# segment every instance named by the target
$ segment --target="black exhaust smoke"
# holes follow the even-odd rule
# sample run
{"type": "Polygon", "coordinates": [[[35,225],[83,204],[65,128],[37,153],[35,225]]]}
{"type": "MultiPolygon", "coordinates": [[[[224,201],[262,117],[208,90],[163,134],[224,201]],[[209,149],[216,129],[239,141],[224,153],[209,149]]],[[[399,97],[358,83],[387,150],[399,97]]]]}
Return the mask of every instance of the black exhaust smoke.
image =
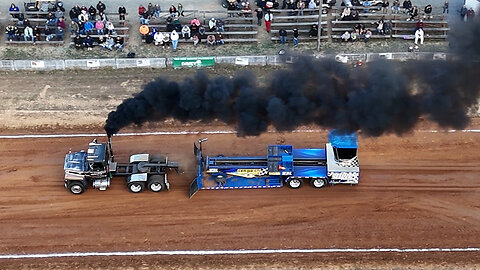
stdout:
{"type": "Polygon", "coordinates": [[[240,136],[258,135],[267,130],[270,125],[281,131],[293,130],[300,125],[315,124],[326,127],[353,131],[362,130],[366,135],[379,136],[385,133],[402,134],[412,129],[420,116],[426,117],[444,128],[463,128],[469,123],[468,109],[478,102],[480,81],[479,71],[480,41],[480,22],[462,23],[450,30],[452,61],[412,61],[404,63],[397,63],[390,61],[378,61],[369,63],[365,68],[352,69],[330,59],[324,60],[317,60],[301,55],[289,69],[276,71],[260,86],[255,80],[254,74],[248,71],[237,74],[234,78],[221,77],[209,78],[202,70],[178,83],[164,78],[159,78],[145,86],[143,90],[132,98],[127,99],[108,115],[105,127],[107,134],[114,134],[124,127],[133,123],[139,125],[148,121],[161,121],[171,117],[185,122],[198,120],[208,122],[217,119],[231,125],[235,125],[240,136]]]}

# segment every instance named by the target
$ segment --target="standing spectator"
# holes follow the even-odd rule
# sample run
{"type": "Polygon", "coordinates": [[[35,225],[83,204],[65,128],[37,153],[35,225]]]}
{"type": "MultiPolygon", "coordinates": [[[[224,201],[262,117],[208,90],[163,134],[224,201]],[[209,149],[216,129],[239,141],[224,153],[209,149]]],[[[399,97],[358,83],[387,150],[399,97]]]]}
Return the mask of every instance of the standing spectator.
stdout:
{"type": "Polygon", "coordinates": [[[466,15],[468,10],[465,5],[463,5],[460,11],[461,18],[464,22],[465,21],[467,20],[466,15]]]}
{"type": "Polygon", "coordinates": [[[57,41],[63,41],[64,37],[64,29],[62,27],[58,26],[57,27],[55,31],[55,36],[57,41]]]}
{"type": "Polygon", "coordinates": [[[13,3],[11,3],[11,5],[9,9],[10,14],[13,18],[17,18],[18,16],[18,14],[12,14],[12,12],[14,13],[18,13],[20,11],[18,6],[17,6],[13,3]]]}
{"type": "Polygon", "coordinates": [[[224,29],[224,23],[221,19],[217,19],[216,22],[216,32],[222,32],[226,31],[224,29]]]}
{"type": "Polygon", "coordinates": [[[95,26],[96,31],[98,35],[102,35],[106,34],[104,32],[104,27],[105,27],[102,21],[98,20],[100,21],[96,21],[95,26]]]}
{"type": "Polygon", "coordinates": [[[87,35],[83,42],[83,47],[86,48],[88,49],[86,50],[92,50],[93,46],[94,40],[90,35],[87,35]]]}
{"type": "Polygon", "coordinates": [[[215,36],[211,34],[207,36],[207,42],[206,40],[207,44],[206,42],[207,47],[212,47],[212,49],[215,45],[215,36]]]}
{"type": "MultiPolygon", "coordinates": [[[[47,25],[45,27],[45,31],[46,41],[50,41],[55,37],[53,29],[47,25]]],[[[71,21],[74,23],[76,22],[71,21]]]]}
{"type": "Polygon", "coordinates": [[[282,29],[279,30],[280,41],[282,45],[286,44],[287,36],[287,32],[286,30],[282,28],[282,29]]]}
{"type": "Polygon", "coordinates": [[[444,2],[443,9],[443,13],[447,13],[448,15],[449,11],[449,1],[447,0],[444,2]]]}
{"type": "Polygon", "coordinates": [[[394,0],[391,8],[393,14],[398,14],[400,11],[400,4],[399,0],[394,0]]]}
{"type": "Polygon", "coordinates": [[[257,18],[257,25],[260,26],[262,25],[262,21],[264,14],[262,9],[260,8],[256,9],[255,11],[257,18]]]}
{"type": "Polygon", "coordinates": [[[91,5],[88,10],[89,18],[89,20],[95,20],[95,19],[97,12],[96,8],[92,5],[91,5]]]}
{"type": "Polygon", "coordinates": [[[429,3],[427,6],[425,6],[424,10],[425,14],[425,18],[428,19],[430,19],[434,17],[431,15],[432,11],[432,7],[429,3]]]}
{"type": "Polygon", "coordinates": [[[99,1],[96,7],[99,13],[100,12],[105,12],[106,8],[105,4],[100,1],[99,1]]]}
{"type": "Polygon", "coordinates": [[[170,38],[172,43],[172,48],[174,52],[177,50],[178,43],[179,37],[179,35],[176,30],[172,30],[170,38]]]}
{"type": "Polygon", "coordinates": [[[420,28],[415,31],[415,44],[418,44],[419,40],[421,45],[422,43],[423,45],[424,39],[424,33],[423,29],[420,28]]]}
{"type": "Polygon", "coordinates": [[[35,42],[35,38],[33,34],[33,29],[28,25],[26,25],[24,29],[24,40],[27,41],[28,41],[29,37],[31,41],[32,39],[32,42],[35,42]]]}
{"type": "Polygon", "coordinates": [[[268,10],[265,14],[264,18],[266,27],[266,30],[269,34],[270,32],[271,21],[273,20],[273,14],[268,10]]]}
{"type": "Polygon", "coordinates": [[[467,21],[471,22],[472,21],[474,20],[475,14],[475,10],[474,12],[473,8],[471,8],[467,11],[466,15],[467,21]]]}
{"type": "Polygon", "coordinates": [[[215,45],[223,45],[225,44],[223,38],[222,34],[219,32],[218,31],[215,37],[215,45]]]}
{"type": "Polygon", "coordinates": [[[313,25],[312,25],[309,31],[309,35],[310,37],[314,37],[318,36],[318,26],[319,25],[315,24],[313,25]]]}
{"type": "Polygon", "coordinates": [[[177,11],[176,7],[173,5],[171,5],[171,7],[169,9],[170,16],[176,15],[177,11]]]}
{"type": "Polygon", "coordinates": [[[191,33],[191,31],[189,26],[188,25],[184,25],[182,28],[181,34],[182,32],[182,38],[185,38],[186,41],[189,37],[190,39],[191,33]]]}
{"type": "Polygon", "coordinates": [[[299,36],[299,32],[297,28],[294,28],[293,31],[293,41],[294,47],[298,47],[299,42],[298,38],[299,36]]]}
{"type": "Polygon", "coordinates": [[[36,24],[33,29],[33,34],[36,41],[40,41],[41,33],[41,32],[38,26],[36,24]]]}
{"type": "Polygon", "coordinates": [[[118,10],[119,16],[119,20],[125,21],[123,20],[125,20],[126,12],[126,8],[122,5],[121,5],[118,10]]]}
{"type": "Polygon", "coordinates": [[[83,48],[83,41],[80,36],[81,35],[76,35],[74,39],[74,45],[76,49],[78,49],[83,48]]]}
{"type": "Polygon", "coordinates": [[[114,44],[115,49],[119,50],[120,51],[124,50],[123,49],[124,43],[124,38],[120,36],[117,36],[115,40],[115,46],[114,44]]]}
{"type": "Polygon", "coordinates": [[[18,31],[18,27],[13,25],[9,25],[5,28],[6,38],[6,39],[10,41],[17,40],[19,39],[18,31]]]}
{"type": "Polygon", "coordinates": [[[180,2],[177,7],[178,18],[179,17],[181,16],[184,17],[184,13],[183,6],[180,2]]]}

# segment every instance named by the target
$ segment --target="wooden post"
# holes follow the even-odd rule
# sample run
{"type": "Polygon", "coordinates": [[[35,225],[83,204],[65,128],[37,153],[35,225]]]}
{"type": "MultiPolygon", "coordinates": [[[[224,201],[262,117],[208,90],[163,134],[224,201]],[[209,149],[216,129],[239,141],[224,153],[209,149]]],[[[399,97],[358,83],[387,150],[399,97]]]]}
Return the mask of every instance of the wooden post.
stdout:
{"type": "Polygon", "coordinates": [[[321,3],[323,2],[320,2],[319,9],[318,20],[317,37],[317,51],[320,51],[321,32],[322,12],[322,7],[321,3]]]}

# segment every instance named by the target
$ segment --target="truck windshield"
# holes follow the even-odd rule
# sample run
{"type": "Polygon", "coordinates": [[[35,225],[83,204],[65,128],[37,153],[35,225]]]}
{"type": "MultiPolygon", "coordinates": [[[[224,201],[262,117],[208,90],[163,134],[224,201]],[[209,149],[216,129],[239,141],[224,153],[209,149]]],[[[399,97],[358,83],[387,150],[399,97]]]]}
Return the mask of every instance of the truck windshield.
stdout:
{"type": "Polygon", "coordinates": [[[336,160],[349,160],[357,156],[357,149],[355,148],[334,148],[334,151],[336,160]]]}

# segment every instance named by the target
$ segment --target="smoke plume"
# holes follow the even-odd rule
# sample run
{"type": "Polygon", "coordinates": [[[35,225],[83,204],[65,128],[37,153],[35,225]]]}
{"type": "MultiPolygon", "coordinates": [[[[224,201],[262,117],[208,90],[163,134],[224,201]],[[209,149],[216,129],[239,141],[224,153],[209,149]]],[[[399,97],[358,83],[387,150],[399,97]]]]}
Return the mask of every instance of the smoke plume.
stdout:
{"type": "Polygon", "coordinates": [[[109,114],[105,127],[107,134],[112,135],[131,123],[139,125],[148,121],[161,121],[171,117],[185,122],[197,120],[208,122],[216,119],[235,126],[240,136],[259,135],[271,126],[281,131],[293,130],[300,125],[316,124],[321,126],[349,131],[361,131],[367,135],[378,136],[387,133],[402,134],[412,129],[421,116],[437,123],[442,128],[463,128],[469,123],[468,108],[478,102],[480,85],[479,67],[480,45],[480,23],[478,21],[454,26],[450,32],[450,47],[453,61],[412,61],[401,63],[383,60],[369,63],[365,67],[353,69],[330,59],[316,60],[302,55],[287,69],[274,72],[260,86],[252,72],[242,72],[232,78],[222,77],[209,78],[204,71],[199,71],[192,77],[188,77],[179,82],[161,78],[147,84],[142,91],[131,98],[127,99],[109,114]]]}

